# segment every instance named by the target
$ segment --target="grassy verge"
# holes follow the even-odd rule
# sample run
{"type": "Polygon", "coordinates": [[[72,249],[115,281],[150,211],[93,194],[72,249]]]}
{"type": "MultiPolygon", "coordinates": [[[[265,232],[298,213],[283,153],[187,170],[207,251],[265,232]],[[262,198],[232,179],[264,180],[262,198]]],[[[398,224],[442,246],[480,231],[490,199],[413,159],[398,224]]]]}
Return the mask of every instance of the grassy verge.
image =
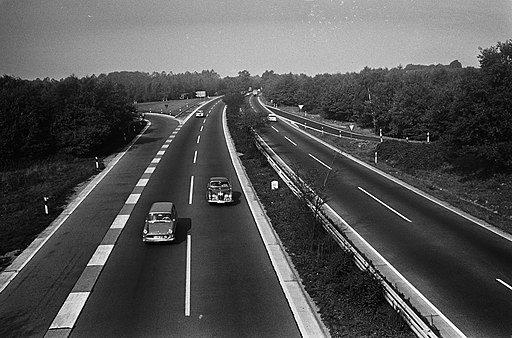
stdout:
{"type": "Polygon", "coordinates": [[[359,270],[353,262],[352,256],[337,245],[318,223],[313,214],[286,186],[251,142],[247,142],[247,134],[240,114],[228,114],[228,124],[238,152],[245,154],[241,158],[247,173],[272,222],[274,228],[278,234],[294,264],[306,289],[317,305],[323,320],[333,337],[413,337],[414,335],[396,311],[391,308],[384,298],[382,287],[369,272],[359,270]],[[277,179],[281,188],[277,190],[270,190],[270,182],[277,179]]]}
{"type": "Polygon", "coordinates": [[[49,159],[37,162],[24,168],[0,172],[0,217],[1,221],[0,232],[0,269],[4,268],[10,263],[12,259],[31,243],[33,239],[53,221],[62,211],[69,196],[71,196],[78,185],[97,173],[94,158],[63,158],[59,159],[49,159]],[[49,214],[45,214],[43,197],[48,197],[49,214]]]}
{"type": "MultiPolygon", "coordinates": [[[[497,227],[504,231],[512,234],[512,175],[501,174],[489,177],[468,176],[456,171],[451,167],[446,165],[438,155],[435,144],[423,144],[392,141],[386,140],[381,144],[379,142],[363,141],[326,135],[308,130],[313,135],[362,160],[375,166],[386,173],[390,174],[415,187],[497,227]],[[378,164],[374,164],[375,151],[378,151],[378,164]]],[[[318,121],[339,126],[338,122],[329,121],[313,115],[311,117],[318,121]]],[[[286,108],[282,109],[297,114],[297,108],[286,108]]]]}

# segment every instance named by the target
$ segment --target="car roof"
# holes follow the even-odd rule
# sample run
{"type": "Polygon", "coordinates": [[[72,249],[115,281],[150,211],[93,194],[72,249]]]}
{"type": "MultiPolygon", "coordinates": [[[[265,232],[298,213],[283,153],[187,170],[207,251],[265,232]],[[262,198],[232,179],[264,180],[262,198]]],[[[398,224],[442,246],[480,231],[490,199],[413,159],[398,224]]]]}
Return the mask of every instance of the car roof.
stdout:
{"type": "Polygon", "coordinates": [[[156,202],[152,204],[152,205],[149,212],[152,213],[163,213],[170,212],[172,209],[174,205],[172,202],[156,202]]]}
{"type": "Polygon", "coordinates": [[[228,178],[219,176],[214,176],[216,177],[210,177],[210,181],[229,181],[228,178]]]}

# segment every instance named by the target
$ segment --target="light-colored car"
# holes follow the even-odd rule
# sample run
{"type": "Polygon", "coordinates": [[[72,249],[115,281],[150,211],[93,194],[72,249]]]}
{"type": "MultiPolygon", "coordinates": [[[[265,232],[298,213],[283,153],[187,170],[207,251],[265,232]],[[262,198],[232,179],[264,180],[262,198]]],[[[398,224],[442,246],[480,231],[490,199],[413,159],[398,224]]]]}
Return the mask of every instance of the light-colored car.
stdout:
{"type": "Polygon", "coordinates": [[[206,198],[209,203],[229,203],[233,202],[232,186],[228,178],[224,177],[216,176],[210,178],[207,187],[206,198]]]}
{"type": "Polygon", "coordinates": [[[152,204],[145,222],[143,233],[143,242],[167,242],[174,241],[175,237],[177,221],[178,217],[175,205],[171,202],[156,202],[152,204]]]}
{"type": "Polygon", "coordinates": [[[204,113],[203,110],[197,110],[195,114],[196,117],[204,117],[204,113]]]}
{"type": "Polygon", "coordinates": [[[270,114],[268,114],[267,119],[268,121],[273,122],[277,122],[277,115],[272,113],[270,114]]]}

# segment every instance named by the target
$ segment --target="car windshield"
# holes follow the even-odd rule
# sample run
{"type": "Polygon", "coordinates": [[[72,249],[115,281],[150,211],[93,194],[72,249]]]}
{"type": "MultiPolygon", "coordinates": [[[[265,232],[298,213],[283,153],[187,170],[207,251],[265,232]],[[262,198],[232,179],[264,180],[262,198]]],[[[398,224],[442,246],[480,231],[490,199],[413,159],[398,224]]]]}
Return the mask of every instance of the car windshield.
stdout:
{"type": "Polygon", "coordinates": [[[170,221],[171,219],[171,214],[169,213],[155,213],[150,215],[150,220],[153,221],[170,221]]]}
{"type": "Polygon", "coordinates": [[[229,187],[229,183],[228,182],[216,181],[211,181],[210,184],[211,187],[218,187],[227,188],[229,187]]]}

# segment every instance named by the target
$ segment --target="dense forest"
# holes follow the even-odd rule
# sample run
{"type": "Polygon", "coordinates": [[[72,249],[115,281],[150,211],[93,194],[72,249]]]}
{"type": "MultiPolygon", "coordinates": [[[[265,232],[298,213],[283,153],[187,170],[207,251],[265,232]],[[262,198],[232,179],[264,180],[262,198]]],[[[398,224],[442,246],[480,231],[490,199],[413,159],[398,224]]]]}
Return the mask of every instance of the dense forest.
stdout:
{"type": "Polygon", "coordinates": [[[508,172],[512,171],[512,39],[489,48],[480,49],[479,60],[480,68],[463,68],[457,60],[446,66],[439,65],[427,66],[411,65],[389,69],[364,69],[358,73],[334,74],[323,74],[312,77],[302,74],[277,74],[267,70],[261,77],[261,84],[266,99],[274,104],[292,106],[303,105],[303,110],[330,119],[355,122],[362,127],[372,128],[377,135],[381,129],[384,135],[402,139],[425,140],[428,132],[431,141],[437,141],[438,150],[460,168],[473,171],[508,172]]]}
{"type": "Polygon", "coordinates": [[[0,80],[0,160],[8,161],[49,156],[62,153],[78,156],[91,156],[129,131],[132,120],[133,103],[193,97],[196,90],[205,90],[210,96],[246,91],[252,88],[262,88],[264,97],[274,104],[292,106],[303,105],[303,110],[329,119],[354,122],[364,128],[372,128],[376,134],[381,130],[385,136],[414,140],[425,140],[428,132],[432,143],[437,144],[444,157],[475,171],[508,172],[512,171],[512,39],[481,50],[478,56],[480,68],[464,67],[456,60],[449,65],[410,65],[388,69],[364,69],[357,73],[319,74],[313,77],[303,74],[278,74],[267,70],[260,76],[252,76],[245,70],[239,72],[238,76],[221,78],[213,69],[200,72],[171,73],[116,72],[80,78],[73,76],[60,80],[48,79],[25,80],[4,75],[0,80]]]}

